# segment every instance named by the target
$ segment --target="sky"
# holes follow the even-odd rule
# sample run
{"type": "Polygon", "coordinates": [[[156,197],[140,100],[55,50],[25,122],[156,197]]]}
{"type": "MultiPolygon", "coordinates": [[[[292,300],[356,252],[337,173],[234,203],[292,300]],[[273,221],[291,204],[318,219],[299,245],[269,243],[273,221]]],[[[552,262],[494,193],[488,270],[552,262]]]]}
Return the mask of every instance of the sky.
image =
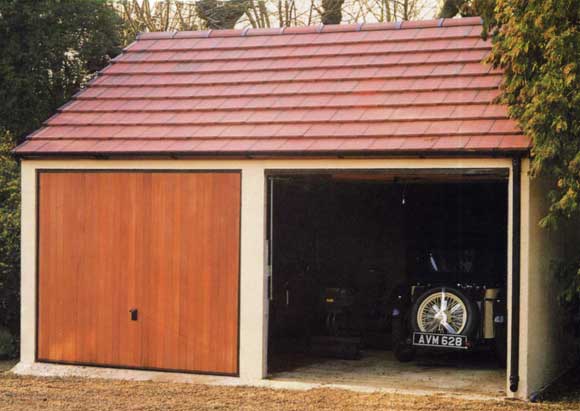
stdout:
{"type": "MultiPolygon", "coordinates": [[[[439,4],[441,0],[416,0],[421,2],[422,8],[419,19],[433,19],[438,9],[439,4]]],[[[297,5],[298,4],[300,9],[308,9],[311,0],[296,0],[297,5]]],[[[151,4],[164,1],[165,0],[149,0],[151,4]]],[[[314,0],[319,4],[320,0],[314,0]]],[[[141,3],[144,0],[137,0],[141,3]]],[[[346,0],[347,3],[350,0],[346,0]]]]}

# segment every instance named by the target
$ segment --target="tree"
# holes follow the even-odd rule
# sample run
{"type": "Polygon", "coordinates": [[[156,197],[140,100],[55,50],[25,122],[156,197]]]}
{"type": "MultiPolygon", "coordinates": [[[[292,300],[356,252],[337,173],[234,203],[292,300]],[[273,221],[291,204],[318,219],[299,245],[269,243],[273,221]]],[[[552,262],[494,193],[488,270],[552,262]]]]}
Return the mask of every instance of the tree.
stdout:
{"type": "Polygon", "coordinates": [[[323,24],[339,24],[342,20],[342,7],[345,0],[322,0],[322,5],[321,20],[323,24]]]}
{"type": "Polygon", "coordinates": [[[111,57],[121,52],[119,34],[123,22],[111,7],[101,0],[42,1],[26,0],[3,0],[0,5],[0,126],[18,139],[35,129],[87,81],[91,73],[107,65],[111,57]]]}
{"type": "Polygon", "coordinates": [[[238,21],[247,11],[249,4],[248,0],[230,0],[226,1],[220,0],[198,0],[196,4],[196,10],[201,19],[205,22],[205,26],[210,29],[233,29],[238,21]]]}
{"type": "MultiPolygon", "coordinates": [[[[491,33],[493,48],[488,60],[493,66],[502,68],[505,74],[501,101],[508,105],[511,116],[518,120],[520,127],[533,141],[531,168],[531,176],[549,176],[556,182],[549,193],[550,209],[540,222],[543,227],[555,229],[580,214],[580,27],[580,2],[576,0],[487,0],[479,6],[484,19],[485,31],[491,33]]],[[[577,259],[560,264],[556,274],[564,281],[565,288],[562,299],[566,306],[580,316],[580,250],[577,259]]]]}
{"type": "Polygon", "coordinates": [[[363,7],[363,20],[366,21],[370,17],[379,22],[388,22],[412,20],[417,19],[423,11],[426,2],[419,0],[360,0],[360,2],[363,7]]]}
{"type": "Polygon", "coordinates": [[[29,133],[36,129],[80,88],[90,78],[93,73],[108,64],[111,58],[120,52],[120,33],[123,22],[110,5],[103,0],[5,0],[0,3],[0,351],[6,346],[3,329],[8,328],[13,336],[18,335],[19,321],[19,204],[19,165],[10,154],[10,150],[29,133]]]}
{"type": "Polygon", "coordinates": [[[20,191],[18,162],[10,155],[10,150],[13,146],[12,138],[6,131],[0,130],[0,357],[14,355],[16,350],[15,339],[11,336],[16,336],[19,328],[19,292],[20,238],[20,191]]]}
{"type": "Polygon", "coordinates": [[[199,30],[203,24],[203,22],[197,12],[195,2],[191,1],[170,0],[158,1],[152,5],[150,0],[119,0],[112,3],[125,23],[123,33],[123,43],[127,44],[133,41],[139,33],[143,32],[164,31],[182,31],[199,30]]]}
{"type": "Polygon", "coordinates": [[[494,0],[444,0],[438,12],[438,18],[452,18],[460,14],[462,17],[477,16],[483,16],[490,13],[493,14],[494,0]]]}
{"type": "Polygon", "coordinates": [[[160,0],[153,2],[149,0],[117,0],[113,4],[125,22],[124,33],[124,43],[128,43],[134,40],[137,35],[142,32],[167,31],[186,31],[208,29],[233,29],[244,14],[248,13],[250,17],[256,17],[256,13],[261,14],[266,11],[266,20],[261,16],[251,24],[255,27],[267,27],[266,23],[268,11],[263,0],[259,0],[256,5],[253,0],[160,0]]]}
{"type": "Polygon", "coordinates": [[[387,22],[416,19],[426,14],[428,0],[300,0],[247,0],[245,12],[236,23],[236,28],[249,27],[257,28],[303,26],[324,23],[322,24],[387,22]]]}

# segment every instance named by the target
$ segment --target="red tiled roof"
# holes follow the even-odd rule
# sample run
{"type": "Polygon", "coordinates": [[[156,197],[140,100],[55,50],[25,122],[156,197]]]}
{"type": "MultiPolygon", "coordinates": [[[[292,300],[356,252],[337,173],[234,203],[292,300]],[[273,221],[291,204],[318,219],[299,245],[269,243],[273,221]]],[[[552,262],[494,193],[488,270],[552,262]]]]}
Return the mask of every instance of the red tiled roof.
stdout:
{"type": "Polygon", "coordinates": [[[506,107],[494,104],[502,74],[480,63],[490,50],[490,43],[480,39],[481,25],[479,18],[397,23],[326,26],[280,29],[145,33],[82,91],[15,150],[23,155],[68,154],[273,154],[319,154],[372,153],[526,151],[531,143],[508,117],[506,107]]]}

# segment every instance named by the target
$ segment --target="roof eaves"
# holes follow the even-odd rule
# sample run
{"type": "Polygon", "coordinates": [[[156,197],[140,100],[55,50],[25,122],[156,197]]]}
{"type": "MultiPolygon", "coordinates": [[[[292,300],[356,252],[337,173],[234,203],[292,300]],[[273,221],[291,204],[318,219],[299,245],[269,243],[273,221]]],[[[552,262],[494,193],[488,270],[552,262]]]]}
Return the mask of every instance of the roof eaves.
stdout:
{"type": "Polygon", "coordinates": [[[249,151],[227,151],[173,152],[169,151],[149,152],[116,151],[112,152],[66,152],[58,151],[54,152],[28,153],[17,150],[25,145],[24,143],[12,151],[15,156],[22,159],[43,158],[100,158],[104,159],[113,158],[232,158],[230,157],[253,159],[282,158],[379,158],[454,158],[458,157],[471,158],[511,158],[517,155],[529,156],[530,148],[512,149],[462,150],[365,150],[333,151],[304,151],[298,150],[247,152],[249,151]]]}

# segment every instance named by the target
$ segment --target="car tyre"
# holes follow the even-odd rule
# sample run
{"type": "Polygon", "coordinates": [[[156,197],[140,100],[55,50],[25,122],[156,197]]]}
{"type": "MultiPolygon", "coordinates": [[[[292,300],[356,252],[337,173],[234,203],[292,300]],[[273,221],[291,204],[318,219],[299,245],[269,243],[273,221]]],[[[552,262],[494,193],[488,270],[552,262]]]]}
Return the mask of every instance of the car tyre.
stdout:
{"type": "Polygon", "coordinates": [[[421,329],[418,323],[418,315],[419,309],[424,301],[436,294],[441,294],[444,290],[447,295],[452,295],[460,300],[464,305],[466,312],[466,320],[463,329],[459,334],[472,338],[476,336],[480,318],[479,310],[477,304],[460,291],[456,289],[448,287],[437,287],[428,290],[417,299],[412,306],[411,315],[411,326],[413,331],[421,332],[421,329]]]}

